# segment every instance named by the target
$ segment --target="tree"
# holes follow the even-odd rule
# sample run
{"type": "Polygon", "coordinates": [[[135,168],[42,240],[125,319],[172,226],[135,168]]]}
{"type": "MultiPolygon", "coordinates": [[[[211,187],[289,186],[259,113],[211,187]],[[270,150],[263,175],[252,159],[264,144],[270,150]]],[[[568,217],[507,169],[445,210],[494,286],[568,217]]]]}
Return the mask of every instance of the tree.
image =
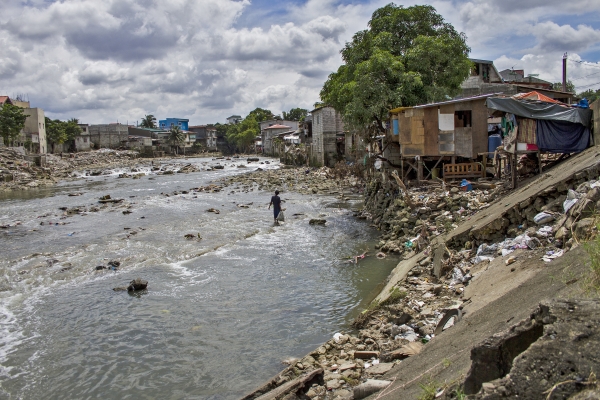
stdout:
{"type": "Polygon", "coordinates": [[[599,98],[600,98],[600,89],[595,90],[595,92],[593,89],[589,89],[585,91],[578,94],[577,97],[580,99],[586,98],[588,100],[589,104],[591,104],[599,98]]]}
{"type": "Polygon", "coordinates": [[[27,115],[25,115],[22,108],[6,103],[0,109],[0,135],[3,139],[5,145],[7,146],[19,135],[20,131],[24,128],[27,115]]]}
{"type": "Polygon", "coordinates": [[[171,145],[171,146],[175,146],[177,151],[177,147],[184,143],[185,139],[185,135],[179,126],[172,126],[169,132],[168,141],[171,145]]]}
{"type": "Polygon", "coordinates": [[[71,141],[81,134],[82,130],[82,129],[78,124],[78,119],[73,118],[68,121],[63,123],[64,125],[65,132],[68,141],[71,141]]]}
{"type": "Polygon", "coordinates": [[[260,108],[256,108],[256,109],[250,112],[246,118],[253,116],[255,120],[259,123],[264,121],[276,119],[279,116],[275,116],[270,110],[260,108]]]}
{"type": "Polygon", "coordinates": [[[350,127],[362,130],[371,127],[381,132],[385,132],[384,123],[390,109],[400,106],[410,106],[444,100],[459,93],[461,84],[469,75],[472,64],[468,57],[470,49],[466,44],[466,37],[443,19],[432,6],[414,6],[406,8],[391,3],[373,12],[368,29],[356,33],[353,38],[341,51],[344,64],[328,77],[320,94],[321,100],[341,112],[345,123],[350,127]]]}
{"type": "Polygon", "coordinates": [[[46,126],[46,137],[49,143],[52,147],[52,152],[54,152],[55,145],[62,144],[68,140],[68,136],[66,130],[66,126],[67,124],[57,119],[56,120],[52,120],[46,116],[45,120],[46,126]]]}
{"type": "Polygon", "coordinates": [[[308,114],[308,110],[300,108],[293,108],[287,113],[284,111],[282,112],[284,121],[285,120],[294,121],[303,121],[308,114]]]}
{"type": "Polygon", "coordinates": [[[155,125],[156,118],[151,114],[147,115],[145,115],[140,124],[140,127],[149,128],[156,128],[156,123],[155,125]]]}
{"type": "MultiPolygon", "coordinates": [[[[569,80],[566,85],[566,91],[572,93],[576,93],[575,86],[573,82],[569,80]]],[[[552,90],[562,91],[562,82],[557,82],[552,84],[552,90]]]]}

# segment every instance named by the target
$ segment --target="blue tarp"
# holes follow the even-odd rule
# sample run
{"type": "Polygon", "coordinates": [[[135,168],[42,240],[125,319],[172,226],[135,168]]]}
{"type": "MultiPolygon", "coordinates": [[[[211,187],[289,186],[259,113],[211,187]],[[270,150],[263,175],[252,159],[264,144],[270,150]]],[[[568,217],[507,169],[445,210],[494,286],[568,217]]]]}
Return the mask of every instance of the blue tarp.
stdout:
{"type": "Polygon", "coordinates": [[[575,153],[580,152],[589,147],[590,137],[590,129],[581,124],[564,121],[538,119],[536,126],[537,145],[540,151],[555,153],[575,153]]]}

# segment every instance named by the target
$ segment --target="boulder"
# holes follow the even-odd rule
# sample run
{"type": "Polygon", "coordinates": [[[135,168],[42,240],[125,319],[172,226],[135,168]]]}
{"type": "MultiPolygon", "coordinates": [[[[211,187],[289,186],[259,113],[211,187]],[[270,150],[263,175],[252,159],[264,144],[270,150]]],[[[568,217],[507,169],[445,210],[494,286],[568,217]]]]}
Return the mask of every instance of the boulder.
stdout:
{"type": "Polygon", "coordinates": [[[147,289],[148,282],[139,278],[136,279],[131,281],[129,286],[127,287],[127,291],[136,291],[143,290],[147,289]]]}

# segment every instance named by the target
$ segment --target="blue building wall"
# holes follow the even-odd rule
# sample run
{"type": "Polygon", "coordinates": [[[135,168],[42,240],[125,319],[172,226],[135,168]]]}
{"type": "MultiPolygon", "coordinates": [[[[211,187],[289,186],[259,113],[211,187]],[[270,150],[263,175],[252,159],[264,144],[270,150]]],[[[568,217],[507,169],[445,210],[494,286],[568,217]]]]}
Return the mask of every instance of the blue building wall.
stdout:
{"type": "Polygon", "coordinates": [[[173,118],[167,118],[164,120],[159,120],[159,128],[168,130],[173,126],[179,126],[181,130],[188,131],[188,129],[189,119],[173,118]]]}

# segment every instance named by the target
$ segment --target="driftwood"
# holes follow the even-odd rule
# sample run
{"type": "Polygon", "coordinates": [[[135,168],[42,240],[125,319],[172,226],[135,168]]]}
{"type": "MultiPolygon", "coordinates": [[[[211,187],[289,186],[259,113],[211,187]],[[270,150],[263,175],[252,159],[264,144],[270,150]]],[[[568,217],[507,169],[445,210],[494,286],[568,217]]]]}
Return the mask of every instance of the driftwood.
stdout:
{"type": "Polygon", "coordinates": [[[414,203],[413,203],[407,188],[406,187],[398,175],[397,170],[393,170],[391,175],[395,180],[399,187],[402,189],[406,203],[408,204],[410,208],[414,208],[414,203]]]}
{"type": "Polygon", "coordinates": [[[301,389],[306,383],[310,381],[318,375],[322,375],[324,371],[320,368],[304,374],[297,378],[271,390],[257,397],[257,395],[272,387],[279,378],[279,375],[272,379],[266,384],[262,386],[248,395],[243,397],[241,400],[249,400],[253,399],[260,400],[279,400],[289,393],[301,389]]]}

